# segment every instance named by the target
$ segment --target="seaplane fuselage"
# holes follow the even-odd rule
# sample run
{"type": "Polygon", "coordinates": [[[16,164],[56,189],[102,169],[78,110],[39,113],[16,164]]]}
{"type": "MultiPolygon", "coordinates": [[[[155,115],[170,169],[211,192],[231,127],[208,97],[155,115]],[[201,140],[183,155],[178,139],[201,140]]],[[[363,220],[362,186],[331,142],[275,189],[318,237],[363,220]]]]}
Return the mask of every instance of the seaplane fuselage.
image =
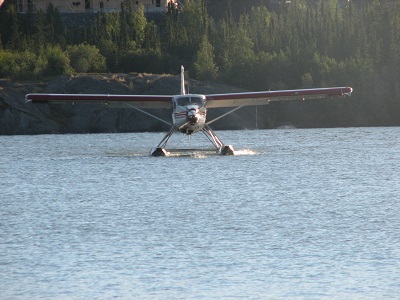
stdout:
{"type": "Polygon", "coordinates": [[[205,95],[193,94],[188,94],[184,95],[177,95],[172,98],[172,115],[173,125],[182,133],[190,135],[197,132],[202,130],[206,123],[206,115],[207,111],[206,106],[206,99],[205,95]]]}

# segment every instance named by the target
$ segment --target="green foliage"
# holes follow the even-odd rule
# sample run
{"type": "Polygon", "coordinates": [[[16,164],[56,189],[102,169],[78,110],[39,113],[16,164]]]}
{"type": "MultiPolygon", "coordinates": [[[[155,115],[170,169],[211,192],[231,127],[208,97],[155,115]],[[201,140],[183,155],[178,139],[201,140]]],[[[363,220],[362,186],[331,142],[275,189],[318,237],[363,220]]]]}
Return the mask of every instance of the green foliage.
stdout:
{"type": "Polygon", "coordinates": [[[269,31],[271,20],[271,14],[269,10],[264,6],[258,7],[253,7],[249,15],[246,19],[246,25],[245,23],[246,30],[251,39],[254,43],[254,47],[255,51],[259,51],[263,49],[268,49],[270,42],[269,31]]]}
{"type": "Polygon", "coordinates": [[[362,100],[369,104],[381,101],[382,86],[386,86],[384,96],[392,101],[398,101],[400,70],[400,2],[371,0],[359,1],[317,0],[297,0],[287,4],[283,1],[247,0],[197,0],[185,1],[183,12],[170,7],[169,11],[157,21],[147,21],[143,9],[135,10],[135,1],[128,0],[120,13],[98,14],[92,26],[66,28],[59,13],[51,6],[44,12],[23,15],[18,13],[15,6],[9,4],[8,9],[0,9],[0,77],[31,78],[78,72],[135,72],[176,73],[181,64],[193,69],[197,78],[204,80],[216,80],[253,90],[319,87],[334,85],[351,85],[363,96],[362,100]]]}
{"type": "Polygon", "coordinates": [[[247,32],[241,23],[230,35],[227,39],[224,51],[223,59],[224,65],[222,77],[226,79],[225,80],[232,84],[243,87],[250,84],[249,77],[244,77],[238,74],[246,74],[253,65],[255,61],[256,57],[253,48],[255,43],[248,36],[247,32]]]}
{"type": "Polygon", "coordinates": [[[147,20],[144,14],[144,8],[141,4],[138,10],[133,10],[134,4],[132,0],[128,0],[125,6],[124,4],[121,14],[120,12],[120,40],[121,46],[127,50],[140,48],[144,42],[145,35],[145,31],[147,20]]]}
{"type": "Polygon", "coordinates": [[[311,73],[306,73],[301,76],[301,87],[304,88],[312,88],[313,86],[313,77],[311,73]]]}
{"type": "Polygon", "coordinates": [[[21,39],[20,24],[19,20],[15,6],[10,6],[9,11],[10,20],[11,26],[11,35],[9,43],[9,48],[15,50],[19,49],[21,45],[21,39]]]}
{"type": "Polygon", "coordinates": [[[70,74],[72,70],[71,71],[70,61],[68,55],[62,50],[60,46],[55,46],[53,47],[49,46],[43,51],[45,52],[41,55],[41,59],[45,62],[45,66],[43,70],[43,75],[48,76],[53,76],[66,74],[70,74]]]}
{"type": "Polygon", "coordinates": [[[3,77],[9,77],[18,72],[16,62],[16,54],[11,51],[5,50],[7,51],[2,50],[1,52],[0,50],[0,76],[3,77]]]}
{"type": "Polygon", "coordinates": [[[151,50],[158,52],[161,51],[161,41],[156,24],[152,22],[148,22],[146,25],[145,30],[144,49],[151,50]]]}
{"type": "Polygon", "coordinates": [[[214,61],[214,50],[211,44],[208,40],[207,35],[203,35],[203,40],[197,53],[196,58],[194,65],[197,78],[201,80],[205,80],[210,81],[214,80],[217,76],[218,72],[218,68],[214,61]]]}
{"type": "Polygon", "coordinates": [[[53,44],[53,43],[64,44],[65,42],[64,38],[65,32],[65,27],[61,18],[60,14],[56,8],[55,9],[51,2],[46,10],[45,21],[45,31],[46,37],[49,42],[53,44]]]}
{"type": "Polygon", "coordinates": [[[100,54],[99,50],[96,46],[90,45],[83,43],[84,44],[69,46],[67,48],[67,52],[70,62],[71,67],[78,73],[95,72],[104,72],[106,69],[106,60],[104,56],[100,54]]]}
{"type": "Polygon", "coordinates": [[[35,78],[38,74],[38,62],[37,57],[34,53],[26,51],[20,52],[16,52],[8,50],[0,50],[0,77],[8,77],[16,79],[21,79],[25,80],[35,78]]]}

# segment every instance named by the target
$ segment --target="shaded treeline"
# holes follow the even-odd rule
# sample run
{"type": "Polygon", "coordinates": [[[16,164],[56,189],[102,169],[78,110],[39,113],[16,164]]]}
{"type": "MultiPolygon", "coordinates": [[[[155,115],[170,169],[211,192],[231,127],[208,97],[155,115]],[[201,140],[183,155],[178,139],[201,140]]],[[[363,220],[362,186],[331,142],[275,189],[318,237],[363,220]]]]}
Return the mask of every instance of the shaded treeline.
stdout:
{"type": "MultiPolygon", "coordinates": [[[[297,0],[290,3],[277,5],[275,1],[251,0],[241,5],[244,1],[232,0],[228,1],[186,0],[182,11],[170,10],[156,22],[148,20],[142,10],[133,10],[133,1],[127,1],[120,13],[98,14],[89,26],[65,26],[59,13],[50,5],[47,11],[35,14],[19,15],[13,5],[1,10],[0,21],[1,36],[0,65],[0,76],[18,79],[28,79],[77,72],[132,72],[177,73],[181,64],[186,66],[192,78],[226,83],[251,90],[323,87],[328,86],[352,86],[355,90],[353,100],[346,107],[343,118],[347,120],[355,120],[354,125],[398,125],[400,108],[400,1],[379,0],[353,1],[326,0],[318,1],[297,0]]],[[[349,121],[344,121],[341,125],[348,125],[349,121]]]]}

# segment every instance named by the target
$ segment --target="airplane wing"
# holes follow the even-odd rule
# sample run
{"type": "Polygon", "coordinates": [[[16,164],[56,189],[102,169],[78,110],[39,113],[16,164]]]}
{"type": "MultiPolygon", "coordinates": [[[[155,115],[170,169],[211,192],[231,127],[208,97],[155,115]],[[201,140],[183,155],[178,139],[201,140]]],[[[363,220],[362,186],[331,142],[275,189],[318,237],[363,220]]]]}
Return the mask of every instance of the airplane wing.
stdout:
{"type": "Polygon", "coordinates": [[[333,97],[339,97],[350,96],[353,90],[351,87],[335,87],[333,88],[300,89],[294,90],[266,91],[258,92],[237,93],[219,94],[214,94],[206,95],[207,107],[208,108],[237,107],[239,106],[266,105],[274,101],[293,101],[315,99],[333,97]]]}
{"type": "Polygon", "coordinates": [[[65,104],[69,103],[72,104],[99,104],[114,108],[123,108],[132,107],[142,109],[150,108],[159,109],[171,109],[171,102],[172,96],[162,95],[119,95],[97,94],[51,94],[34,93],[25,95],[26,100],[33,103],[65,104]]]}

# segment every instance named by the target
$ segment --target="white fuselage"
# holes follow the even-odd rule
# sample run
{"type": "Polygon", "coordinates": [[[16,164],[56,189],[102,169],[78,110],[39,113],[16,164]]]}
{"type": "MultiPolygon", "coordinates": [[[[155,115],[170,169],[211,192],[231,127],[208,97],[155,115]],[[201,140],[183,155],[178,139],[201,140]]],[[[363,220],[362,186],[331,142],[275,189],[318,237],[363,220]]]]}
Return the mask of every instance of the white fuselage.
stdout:
{"type": "Polygon", "coordinates": [[[172,117],[174,126],[182,133],[190,135],[203,129],[206,123],[206,103],[204,95],[191,94],[182,95],[174,96],[172,100],[173,109],[172,110],[172,117]]]}

